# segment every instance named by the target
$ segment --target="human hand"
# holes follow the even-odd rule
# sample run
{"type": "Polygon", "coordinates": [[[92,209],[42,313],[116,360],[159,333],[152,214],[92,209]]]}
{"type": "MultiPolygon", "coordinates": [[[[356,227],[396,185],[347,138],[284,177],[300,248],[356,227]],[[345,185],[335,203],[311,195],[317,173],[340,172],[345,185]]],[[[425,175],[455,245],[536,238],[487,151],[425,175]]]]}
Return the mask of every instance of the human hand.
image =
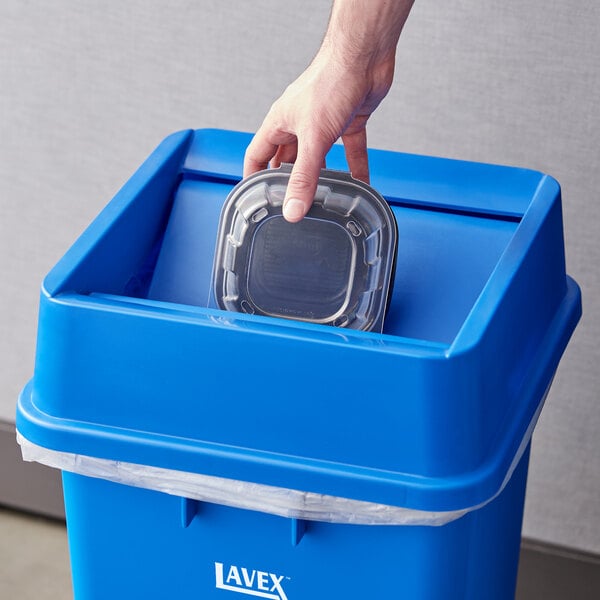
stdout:
{"type": "Polygon", "coordinates": [[[389,90],[393,80],[396,45],[413,0],[397,0],[391,4],[372,0],[350,3],[341,0],[335,3],[327,35],[316,57],[307,69],[291,84],[273,105],[247,149],[244,162],[244,177],[269,166],[278,167],[282,162],[294,163],[283,205],[283,215],[290,222],[300,221],[309,210],[314,197],[321,168],[325,166],[325,156],[332,146],[341,136],[349,169],[354,177],[369,183],[369,170],[367,153],[366,122],[389,90]]]}
{"type": "Polygon", "coordinates": [[[387,93],[392,83],[394,65],[392,60],[370,71],[361,64],[343,65],[326,54],[319,55],[302,75],[288,87],[282,96],[274,103],[247,150],[244,165],[244,177],[270,165],[276,168],[283,162],[294,163],[287,190],[283,210],[284,216],[288,221],[295,222],[302,219],[312,204],[320,171],[325,163],[325,156],[333,144],[341,137],[344,145],[348,167],[354,177],[368,183],[369,173],[367,150],[366,124],[369,117],[387,93]]]}

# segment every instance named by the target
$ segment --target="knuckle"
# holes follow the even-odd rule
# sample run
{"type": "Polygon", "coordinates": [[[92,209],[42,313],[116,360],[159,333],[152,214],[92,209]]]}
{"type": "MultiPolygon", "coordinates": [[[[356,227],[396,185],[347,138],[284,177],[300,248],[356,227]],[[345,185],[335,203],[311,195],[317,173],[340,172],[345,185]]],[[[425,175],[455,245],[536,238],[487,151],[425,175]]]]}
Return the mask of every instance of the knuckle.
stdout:
{"type": "Polygon", "coordinates": [[[314,184],[313,178],[307,173],[303,171],[294,171],[290,177],[289,183],[289,187],[295,190],[310,190],[314,184]]]}

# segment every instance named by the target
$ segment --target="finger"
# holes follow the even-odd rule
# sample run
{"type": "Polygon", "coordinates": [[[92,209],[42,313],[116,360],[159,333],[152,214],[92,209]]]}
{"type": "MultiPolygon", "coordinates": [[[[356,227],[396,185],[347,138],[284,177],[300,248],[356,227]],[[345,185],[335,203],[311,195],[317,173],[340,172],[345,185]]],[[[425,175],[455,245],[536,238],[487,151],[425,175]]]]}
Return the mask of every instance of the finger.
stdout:
{"type": "Polygon", "coordinates": [[[297,143],[293,142],[295,143],[280,145],[275,155],[271,160],[270,165],[273,168],[277,168],[283,163],[295,163],[297,156],[297,143]]]}
{"type": "Polygon", "coordinates": [[[266,120],[251,141],[246,150],[244,160],[243,176],[246,177],[256,172],[267,168],[271,159],[275,156],[280,146],[294,143],[296,138],[294,134],[278,130],[270,126],[266,120]]]}
{"type": "Polygon", "coordinates": [[[358,131],[351,134],[346,134],[342,136],[346,158],[350,172],[355,179],[358,179],[368,184],[370,180],[367,147],[367,143],[366,128],[363,128],[358,131]]]}
{"type": "Polygon", "coordinates": [[[325,156],[331,145],[322,142],[320,146],[316,143],[308,143],[304,142],[299,145],[297,158],[290,176],[283,207],[283,217],[290,222],[298,222],[306,215],[312,204],[317,186],[320,172],[325,160],[325,156]]]}
{"type": "Polygon", "coordinates": [[[246,150],[244,158],[243,173],[244,178],[256,172],[267,168],[270,160],[277,152],[278,146],[267,139],[266,136],[257,134],[253,138],[246,150]]]}

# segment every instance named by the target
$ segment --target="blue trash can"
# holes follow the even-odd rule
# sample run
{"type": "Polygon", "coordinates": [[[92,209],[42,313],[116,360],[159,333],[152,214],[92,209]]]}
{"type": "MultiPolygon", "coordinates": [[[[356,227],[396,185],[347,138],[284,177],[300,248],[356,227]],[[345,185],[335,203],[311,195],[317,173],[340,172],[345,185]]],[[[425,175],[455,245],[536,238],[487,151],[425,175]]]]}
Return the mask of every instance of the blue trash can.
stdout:
{"type": "MultiPolygon", "coordinates": [[[[372,184],[388,200],[398,222],[399,244],[394,285],[383,334],[218,310],[211,304],[209,287],[219,214],[228,192],[239,180],[248,134],[201,129],[172,134],[153,153],[43,281],[34,376],[19,398],[16,427],[25,458],[62,468],[75,600],[118,598],[238,599],[241,595],[277,600],[380,597],[417,600],[505,600],[514,597],[530,439],[557,365],[582,311],[579,288],[566,274],[559,185],[549,176],[529,170],[371,150],[372,184]],[[291,380],[299,364],[304,375],[291,380]]],[[[335,146],[328,158],[328,167],[343,168],[343,152],[335,146]]]]}

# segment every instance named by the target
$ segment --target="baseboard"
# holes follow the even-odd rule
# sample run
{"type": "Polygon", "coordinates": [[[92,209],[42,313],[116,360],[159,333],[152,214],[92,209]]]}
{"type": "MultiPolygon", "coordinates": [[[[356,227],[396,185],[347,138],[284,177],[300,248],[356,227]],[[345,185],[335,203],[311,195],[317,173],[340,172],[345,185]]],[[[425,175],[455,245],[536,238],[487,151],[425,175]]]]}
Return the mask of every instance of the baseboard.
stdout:
{"type": "Polygon", "coordinates": [[[37,463],[23,462],[21,455],[20,448],[17,443],[14,423],[0,420],[0,504],[5,506],[54,518],[64,519],[64,510],[61,477],[60,472],[37,463]]]}
{"type": "Polygon", "coordinates": [[[600,598],[600,556],[589,554],[572,549],[538,542],[523,538],[521,550],[516,600],[595,600],[600,598]]]}
{"type": "MultiPolygon", "coordinates": [[[[594,600],[600,597],[600,556],[586,554],[575,550],[524,539],[522,545],[516,600],[594,600]]],[[[14,424],[0,420],[0,504],[13,508],[56,518],[64,519],[64,513],[60,472],[35,463],[26,463],[21,458],[20,450],[16,442],[14,424]]]]}

